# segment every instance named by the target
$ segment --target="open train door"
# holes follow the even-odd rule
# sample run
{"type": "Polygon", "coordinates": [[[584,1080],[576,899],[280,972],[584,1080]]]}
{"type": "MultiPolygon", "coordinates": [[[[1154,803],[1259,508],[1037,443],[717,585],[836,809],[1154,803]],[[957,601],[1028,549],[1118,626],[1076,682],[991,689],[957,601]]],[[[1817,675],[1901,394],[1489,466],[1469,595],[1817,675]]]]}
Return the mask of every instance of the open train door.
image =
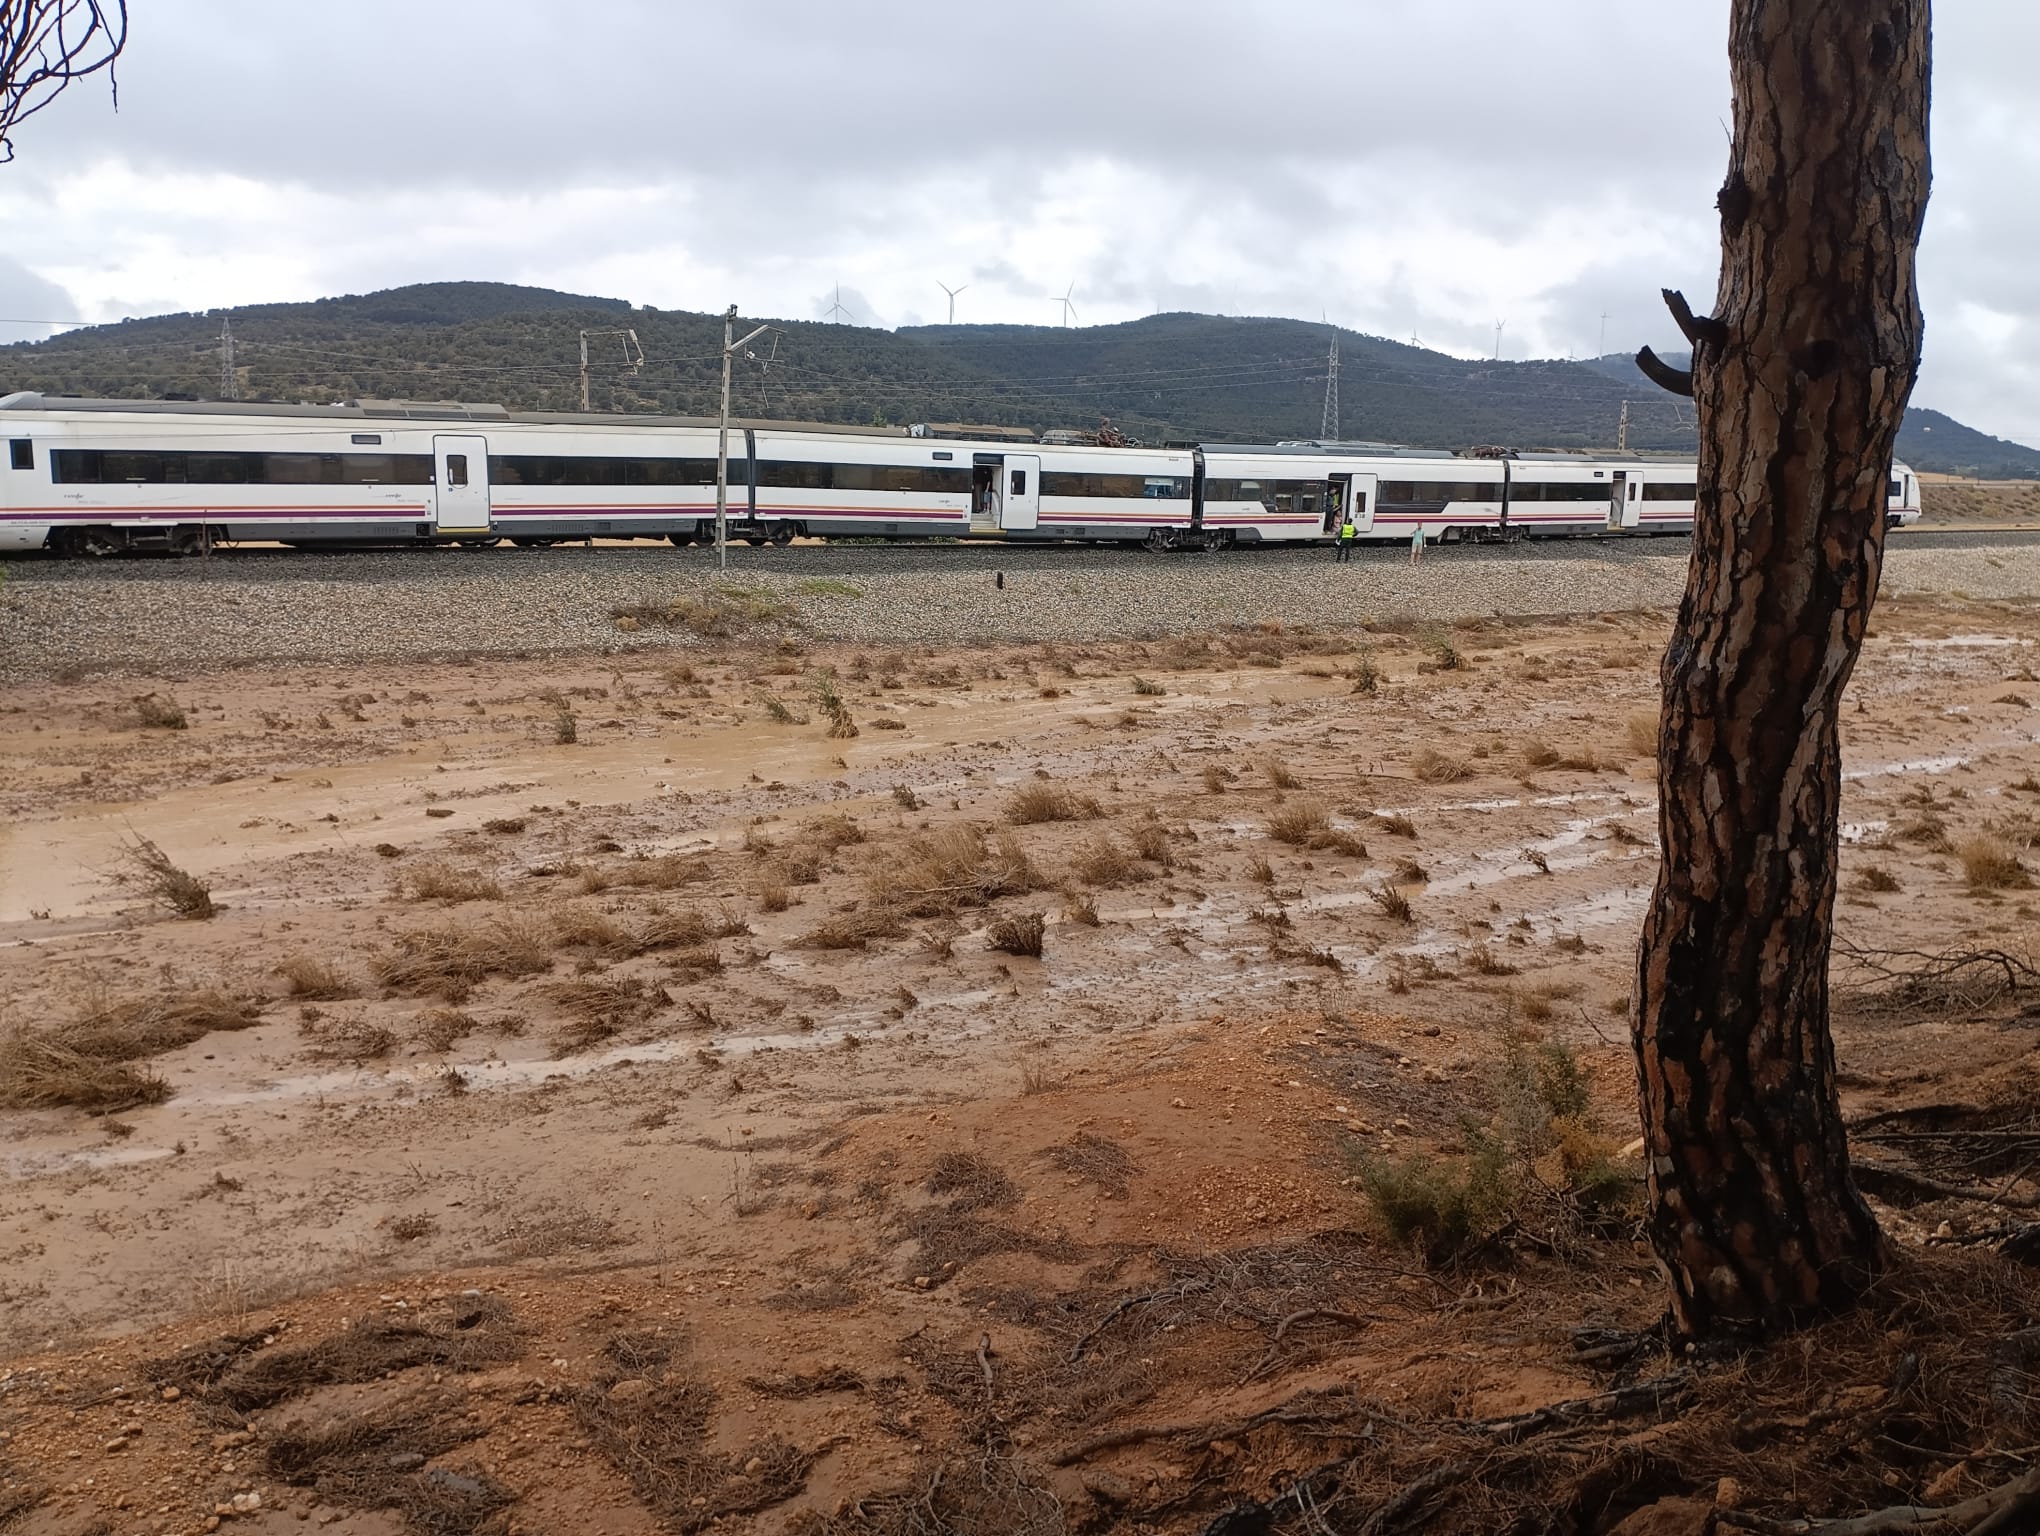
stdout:
{"type": "Polygon", "coordinates": [[[1356,474],[1338,477],[1349,481],[1346,495],[1352,521],[1356,530],[1356,536],[1365,537],[1372,529],[1376,498],[1377,476],[1373,474],[1356,474]]]}
{"type": "Polygon", "coordinates": [[[1632,477],[1627,471],[1615,470],[1612,475],[1606,525],[1606,530],[1610,532],[1620,532],[1624,526],[1632,477]]]}
{"type": "Polygon", "coordinates": [[[1001,472],[1000,528],[1005,531],[1030,531],[1038,528],[1040,493],[1040,460],[1038,455],[1008,453],[1003,456],[1001,472]]]}
{"type": "Polygon", "coordinates": [[[480,436],[434,436],[435,531],[440,534],[470,535],[491,533],[491,506],[486,439],[480,436]]]}

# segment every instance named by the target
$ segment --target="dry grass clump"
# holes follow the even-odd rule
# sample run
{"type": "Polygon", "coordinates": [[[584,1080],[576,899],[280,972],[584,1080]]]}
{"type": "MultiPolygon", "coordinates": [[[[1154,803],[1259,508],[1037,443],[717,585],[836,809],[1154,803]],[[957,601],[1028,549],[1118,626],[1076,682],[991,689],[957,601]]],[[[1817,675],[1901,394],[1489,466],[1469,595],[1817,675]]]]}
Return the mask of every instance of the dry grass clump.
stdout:
{"type": "Polygon", "coordinates": [[[480,1024],[471,1014],[455,1009],[442,1007],[425,1011],[417,1017],[419,1042],[434,1053],[442,1053],[452,1049],[462,1038],[479,1030],[480,1024]]]}
{"type": "Polygon", "coordinates": [[[1156,820],[1147,820],[1138,824],[1130,835],[1131,846],[1139,857],[1167,869],[1173,869],[1175,861],[1170,831],[1156,820]]]}
{"type": "Polygon", "coordinates": [[[1409,759],[1409,771],[1414,778],[1427,783],[1446,784],[1461,782],[1471,776],[1471,768],[1468,759],[1448,756],[1430,748],[1422,748],[1409,759]]]}
{"type": "Polygon", "coordinates": [[[1384,814],[1377,814],[1376,818],[1383,830],[1389,835],[1411,839],[1415,839],[1418,834],[1416,824],[1407,814],[1399,812],[1384,814]]]}
{"type": "Polygon", "coordinates": [[[1369,893],[1369,899],[1383,915],[1394,921],[1407,924],[1414,921],[1414,912],[1408,897],[1395,886],[1384,884],[1369,893]]]}
{"type": "Polygon", "coordinates": [[[1147,697],[1156,697],[1163,696],[1167,690],[1162,684],[1136,675],[1133,680],[1133,692],[1136,696],[1147,697]]]}
{"type": "Polygon", "coordinates": [[[693,907],[674,910],[656,910],[648,914],[629,936],[630,953],[637,954],[669,949],[695,949],[721,939],[746,936],[751,932],[744,920],[721,908],[711,914],[693,907]]]}
{"type": "Polygon", "coordinates": [[[634,1377],[581,1391],[574,1405],[579,1429],[629,1483],[637,1499],[671,1531],[686,1536],[783,1503],[804,1489],[815,1454],[800,1450],[774,1435],[726,1452],[713,1447],[716,1389],[695,1379],[634,1377]]]}
{"type": "Polygon", "coordinates": [[[1201,775],[1202,783],[1208,793],[1222,793],[1232,784],[1237,781],[1238,775],[1231,769],[1220,764],[1214,763],[1205,765],[1201,775]]]}
{"type": "Polygon", "coordinates": [[[664,990],[638,977],[572,979],[549,984],[544,990],[546,997],[567,1016],[568,1022],[552,1041],[552,1055],[558,1059],[587,1049],[673,1005],[674,998],[664,990]]]}
{"type": "Polygon", "coordinates": [[[111,1113],[165,1100],[171,1087],[157,1075],[129,1064],[98,1059],[78,1050],[48,1031],[19,1031],[0,1038],[0,1108],[16,1110],[71,1107],[98,1113],[111,1113]]]}
{"type": "Polygon", "coordinates": [[[1394,859],[1395,879],[1407,883],[1423,883],[1429,880],[1428,870],[1416,859],[1407,855],[1400,855],[1394,859]]]}
{"type": "Polygon", "coordinates": [[[1120,1144],[1089,1131],[1078,1131],[1066,1142],[1047,1149],[1043,1155],[1050,1164],[1072,1178],[1094,1183],[1107,1198],[1127,1199],[1131,1177],[1141,1171],[1138,1163],[1120,1144]]]}
{"type": "Polygon", "coordinates": [[[890,792],[896,804],[901,810],[912,811],[922,809],[922,803],[916,793],[910,786],[903,784],[895,784],[890,792]]]}
{"type": "Polygon", "coordinates": [[[141,729],[186,730],[189,724],[186,713],[171,695],[151,692],[136,697],[131,701],[135,722],[141,729]]]}
{"type": "Polygon", "coordinates": [[[901,918],[888,906],[874,905],[867,907],[858,907],[834,914],[795,940],[797,947],[827,950],[863,949],[873,943],[902,937],[906,930],[901,918]]]}
{"type": "Polygon", "coordinates": [[[782,880],[766,879],[755,888],[753,896],[759,910],[768,913],[783,912],[791,906],[792,900],[788,887],[782,880]]]}
{"type": "Polygon", "coordinates": [[[397,883],[400,893],[415,901],[436,901],[449,906],[477,900],[502,900],[504,892],[495,877],[473,867],[457,865],[441,859],[415,864],[399,876],[397,883]]]}
{"type": "Polygon", "coordinates": [[[1488,977],[1498,977],[1518,974],[1518,968],[1500,958],[1487,943],[1475,943],[1466,953],[1465,963],[1469,972],[1488,977]]]}
{"type": "Polygon", "coordinates": [[[209,885],[174,864],[153,841],[136,833],[123,840],[116,851],[114,865],[107,878],[118,887],[135,893],[181,918],[199,920],[212,918],[217,910],[211,898],[209,885]]]}
{"type": "Polygon", "coordinates": [[[290,997],[311,1001],[339,1000],[353,997],[359,989],[330,962],[309,954],[301,954],[285,959],[274,968],[274,973],[283,978],[290,997]]]}
{"type": "Polygon", "coordinates": [[[1139,856],[1125,844],[1108,834],[1094,838],[1077,850],[1071,857],[1071,869],[1078,879],[1091,886],[1108,888],[1126,884],[1143,877],[1145,873],[1139,856]]]}
{"type": "Polygon", "coordinates": [[[1001,896],[1025,894],[1046,884],[1011,831],[988,837],[984,828],[971,823],[958,823],[910,838],[903,849],[872,873],[867,885],[875,901],[903,917],[939,916],[967,907],[984,905],[1001,896]]]}
{"type": "Polygon", "coordinates": [[[1272,757],[1264,760],[1262,765],[1264,773],[1273,787],[1282,790],[1295,789],[1301,787],[1301,781],[1289,766],[1279,759],[1272,757]]]}
{"type": "Polygon", "coordinates": [[[1334,853],[1352,858],[1361,859],[1368,857],[1368,848],[1364,841],[1354,833],[1339,828],[1330,828],[1313,835],[1308,845],[1313,850],[1334,853]]]}
{"type": "Polygon", "coordinates": [[[782,700],[768,692],[761,691],[758,696],[759,701],[771,722],[783,724],[807,724],[807,717],[796,713],[782,700]]]}
{"type": "Polygon", "coordinates": [[[1867,893],[1890,894],[1902,891],[1902,886],[1898,879],[1885,868],[1875,865],[1866,867],[1857,874],[1854,884],[1857,890],[1867,893]]]}
{"type": "Polygon", "coordinates": [[[1464,659],[1444,630],[1437,626],[1430,626],[1418,636],[1419,643],[1430,653],[1431,661],[1419,664],[1419,671],[1460,671],[1465,665],[1464,659]]]}
{"type": "Polygon", "coordinates": [[[1295,800],[1280,806],[1269,818],[1269,835],[1277,841],[1294,846],[1306,846],[1314,836],[1329,829],[1329,815],[1324,805],[1316,800],[1295,800]]]}
{"type": "Polygon", "coordinates": [[[1519,752],[1525,767],[1534,770],[1544,769],[1556,765],[1560,760],[1561,754],[1542,739],[1534,738],[1525,742],[1519,752]]]}
{"type": "Polygon", "coordinates": [[[321,1018],[307,1021],[300,1028],[313,1047],[312,1054],[316,1059],[359,1063],[386,1058],[400,1042],[394,1031],[385,1026],[361,1020],[321,1018]]]}
{"type": "Polygon", "coordinates": [[[952,1150],[938,1155],[925,1186],[930,1194],[949,1196],[951,1209],[961,1211],[1013,1206],[1019,1199],[1019,1190],[1009,1176],[980,1153],[952,1150]]]}
{"type": "Polygon", "coordinates": [[[525,1346],[508,1305],[492,1296],[456,1296],[399,1315],[368,1314],[334,1335],[305,1345],[261,1347],[262,1334],[180,1354],[143,1367],[151,1383],[176,1386],[203,1402],[217,1403],[243,1415],[328,1386],[373,1382],[396,1372],[423,1367],[466,1374],[521,1357],[525,1346]]]}
{"type": "Polygon", "coordinates": [[[1040,957],[1043,952],[1046,922],[1044,914],[1037,911],[1002,915],[993,921],[988,928],[988,947],[994,951],[1029,957],[1040,957]]]}
{"type": "Polygon", "coordinates": [[[1017,789],[1005,809],[1005,819],[1014,826],[1096,819],[1104,813],[1097,799],[1075,793],[1052,783],[1032,782],[1017,789]]]}
{"type": "Polygon", "coordinates": [[[516,1493],[476,1466],[425,1468],[417,1458],[441,1457],[486,1433],[486,1425],[461,1394],[430,1386],[365,1406],[289,1422],[265,1439],[266,1466],[283,1483],[318,1489],[319,1500],[359,1511],[391,1511],[406,1529],[441,1536],[475,1536],[502,1529],[501,1513],[516,1502],[516,1493]]]}
{"type": "Polygon", "coordinates": [[[1625,723],[1625,743],[1631,755],[1653,757],[1658,753],[1660,725],[1657,712],[1639,712],[1629,715],[1625,723]]]}
{"type": "Polygon", "coordinates": [[[2003,839],[1990,835],[1977,835],[1962,842],[1955,850],[1969,887],[1973,891],[2029,888],[2033,883],[2031,875],[2012,848],[2003,839]]]}
{"type": "Polygon", "coordinates": [[[379,982],[394,993],[437,996],[451,1005],[465,1001],[481,981],[491,975],[514,977],[539,974],[551,968],[550,933],[543,924],[530,919],[503,917],[481,926],[420,929],[396,937],[396,948],[376,958],[371,969],[379,982]]]}
{"type": "Polygon", "coordinates": [[[260,1024],[260,1003],[216,987],[142,997],[114,998],[102,991],[88,996],[62,1031],[69,1044],[104,1060],[135,1060],[187,1045],[210,1033],[242,1031],[260,1024]]]}
{"type": "Polygon", "coordinates": [[[825,735],[832,739],[848,739],[857,737],[860,732],[845,703],[836,690],[833,677],[825,672],[814,674],[810,681],[819,707],[828,717],[830,722],[825,735]]]}
{"type": "Polygon", "coordinates": [[[713,874],[708,861],[703,855],[672,853],[628,860],[621,864],[592,867],[581,872],[578,885],[584,894],[595,894],[618,887],[670,890],[704,882],[713,874]]]}

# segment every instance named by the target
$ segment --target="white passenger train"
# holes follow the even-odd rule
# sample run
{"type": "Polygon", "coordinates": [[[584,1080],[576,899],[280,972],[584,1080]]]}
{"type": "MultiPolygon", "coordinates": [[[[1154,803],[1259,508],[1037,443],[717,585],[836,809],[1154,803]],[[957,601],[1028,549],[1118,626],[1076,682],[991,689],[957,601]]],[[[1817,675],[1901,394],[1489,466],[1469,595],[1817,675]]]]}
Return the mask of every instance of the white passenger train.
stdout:
{"type": "MultiPolygon", "coordinates": [[[[714,538],[717,430],[698,419],[512,413],[500,407],[375,403],[333,407],[104,401],[17,394],[1,397],[0,550],[103,554],[272,541],[294,545],[554,543],[592,538],[710,541],[714,538]]],[[[1350,509],[1362,538],[1408,540],[1418,525],[1434,540],[1690,532],[1696,471],[1691,460],[1526,453],[1476,457],[1376,444],[1202,445],[1148,449],[1029,444],[765,422],[731,429],[728,495],[731,535],[758,545],[801,537],[970,538],[1135,542],[1160,549],[1329,541],[1350,509]]],[[[1888,520],[1902,524],[1919,518],[1918,478],[1897,464],[1890,479],[1888,520]]]]}

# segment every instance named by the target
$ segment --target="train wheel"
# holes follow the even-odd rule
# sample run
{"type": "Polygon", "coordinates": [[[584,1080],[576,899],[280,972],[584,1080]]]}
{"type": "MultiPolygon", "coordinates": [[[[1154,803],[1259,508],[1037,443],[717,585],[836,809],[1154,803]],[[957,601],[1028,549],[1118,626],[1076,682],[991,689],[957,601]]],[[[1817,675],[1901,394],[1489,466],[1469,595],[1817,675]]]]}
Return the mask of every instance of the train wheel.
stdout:
{"type": "Polygon", "coordinates": [[[774,526],[770,538],[773,545],[778,548],[784,548],[790,545],[795,537],[795,530],[792,524],[782,522],[774,526]]]}
{"type": "Polygon", "coordinates": [[[768,541],[765,536],[755,535],[745,536],[744,542],[754,548],[763,548],[768,541]]]}
{"type": "Polygon", "coordinates": [[[1174,548],[1175,540],[1171,531],[1165,528],[1150,528],[1146,534],[1145,547],[1152,552],[1164,552],[1174,548]]]}
{"type": "Polygon", "coordinates": [[[494,548],[502,542],[500,537],[464,539],[456,541],[460,548],[474,550],[494,548]]]}
{"type": "Polygon", "coordinates": [[[558,541],[552,537],[532,536],[525,537],[514,537],[510,540],[514,547],[522,549],[541,549],[553,547],[558,541]]]}

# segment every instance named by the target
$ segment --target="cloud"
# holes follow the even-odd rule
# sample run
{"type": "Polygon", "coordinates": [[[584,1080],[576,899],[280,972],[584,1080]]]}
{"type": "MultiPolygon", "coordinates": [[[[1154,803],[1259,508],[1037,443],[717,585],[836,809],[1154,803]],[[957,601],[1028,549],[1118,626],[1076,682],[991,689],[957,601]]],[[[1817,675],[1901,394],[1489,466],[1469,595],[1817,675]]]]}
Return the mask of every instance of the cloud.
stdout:
{"type": "Polygon", "coordinates": [[[75,301],[63,287],[40,276],[12,258],[0,254],[0,343],[44,340],[56,333],[57,327],[47,322],[68,322],[80,318],[75,301]]]}
{"type": "MultiPolygon", "coordinates": [[[[519,281],[695,310],[820,318],[839,284],[860,325],[947,316],[936,282],[968,282],[958,320],[1055,325],[1070,281],[1083,323],[1112,323],[1157,310],[1294,315],[1485,357],[1501,318],[1506,357],[1579,355],[1612,350],[1672,339],[1656,290],[1673,285],[1709,308],[1720,254],[1711,202],[1725,169],[1728,83],[1720,6],[1577,0],[1559,8],[1502,0],[1272,0],[1247,12],[1214,0],[992,0],[968,7],[928,0],[616,0],[594,12],[521,0],[362,0],[344,9],[237,0],[151,0],[122,63],[120,112],[88,82],[24,127],[0,190],[11,255],[100,317],[143,294],[152,308],[241,305],[459,277],[519,281]]],[[[2040,104],[2023,63],[2040,49],[2040,6],[1970,0],[1936,18],[1936,188],[1919,265],[1930,325],[1920,398],[1997,433],[2040,442],[2040,404],[2020,347],[2040,313],[2040,202],[2040,104]]]]}

